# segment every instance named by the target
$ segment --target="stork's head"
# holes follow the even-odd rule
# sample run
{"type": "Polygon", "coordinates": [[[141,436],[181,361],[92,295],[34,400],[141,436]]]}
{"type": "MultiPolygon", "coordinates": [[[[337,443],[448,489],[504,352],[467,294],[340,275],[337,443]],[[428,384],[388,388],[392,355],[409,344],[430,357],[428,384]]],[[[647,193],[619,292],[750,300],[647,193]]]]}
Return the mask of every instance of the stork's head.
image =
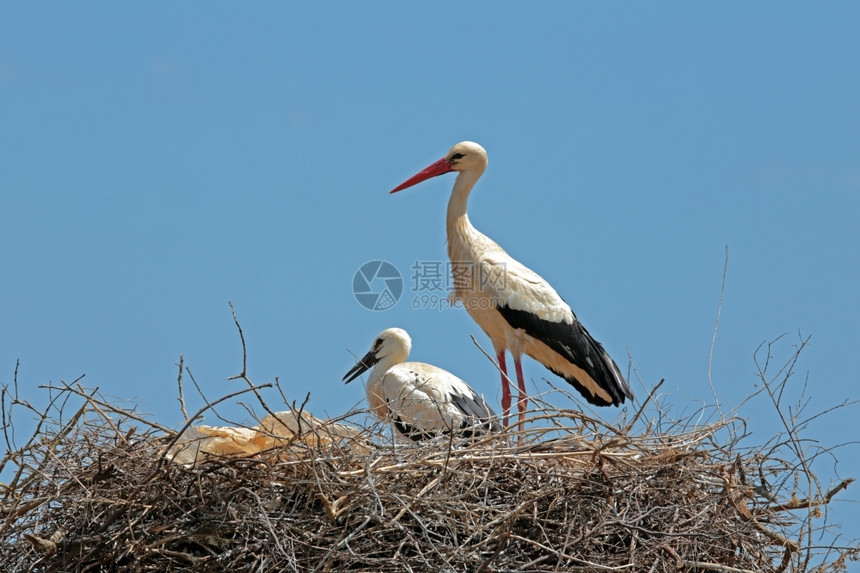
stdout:
{"type": "Polygon", "coordinates": [[[464,141],[453,146],[445,156],[398,186],[390,192],[394,193],[415,185],[427,179],[453,171],[466,171],[473,170],[478,172],[478,176],[483,172],[487,165],[487,154],[483,147],[476,143],[469,141],[464,141]]]}
{"type": "Polygon", "coordinates": [[[487,162],[487,154],[484,148],[478,144],[470,141],[464,141],[453,146],[446,155],[445,160],[449,165],[453,171],[463,171],[476,168],[482,171],[486,168],[487,162]]]}
{"type": "Polygon", "coordinates": [[[384,361],[391,365],[404,362],[408,356],[411,349],[411,338],[405,330],[398,328],[390,328],[381,332],[376,338],[370,350],[343,378],[346,384],[350,382],[379,362],[384,361]]]}

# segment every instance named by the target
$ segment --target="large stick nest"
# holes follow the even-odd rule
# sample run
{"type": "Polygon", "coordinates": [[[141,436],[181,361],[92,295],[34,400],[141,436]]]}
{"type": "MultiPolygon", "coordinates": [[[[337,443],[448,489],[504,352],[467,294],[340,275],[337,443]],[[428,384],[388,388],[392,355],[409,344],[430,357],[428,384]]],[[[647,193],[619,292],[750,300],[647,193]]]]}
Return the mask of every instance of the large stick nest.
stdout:
{"type": "MultiPolygon", "coordinates": [[[[51,405],[40,413],[40,424],[26,445],[9,449],[0,469],[5,477],[0,518],[0,571],[332,571],[336,570],[413,571],[839,571],[858,552],[857,546],[820,548],[825,506],[851,479],[820,489],[791,431],[764,447],[741,447],[746,434],[744,420],[734,417],[703,425],[673,423],[642,411],[621,428],[571,410],[557,410],[544,405],[523,435],[501,434],[470,442],[444,438],[418,445],[392,444],[385,424],[362,426],[358,414],[336,422],[351,432],[325,434],[326,423],[278,434],[275,445],[249,455],[202,456],[192,463],[178,463],[172,457],[197,416],[190,416],[184,433],[163,428],[75,383],[53,387],[51,405]]],[[[33,409],[4,388],[4,426],[9,403],[33,409]]]]}

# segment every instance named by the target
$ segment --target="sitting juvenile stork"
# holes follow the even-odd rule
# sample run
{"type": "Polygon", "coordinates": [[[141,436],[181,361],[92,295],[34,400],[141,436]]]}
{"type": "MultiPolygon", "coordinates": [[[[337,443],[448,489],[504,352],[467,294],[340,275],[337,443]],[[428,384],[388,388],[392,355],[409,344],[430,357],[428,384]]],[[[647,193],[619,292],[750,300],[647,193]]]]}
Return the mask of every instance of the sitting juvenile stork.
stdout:
{"type": "Polygon", "coordinates": [[[411,338],[405,330],[398,328],[390,328],[381,332],[376,338],[370,350],[343,378],[347,384],[372,367],[366,390],[368,402],[371,410],[379,419],[391,421],[399,434],[414,441],[429,439],[439,435],[452,433],[464,437],[473,437],[501,429],[494,412],[489,408],[484,399],[463,381],[449,372],[432,365],[416,362],[405,362],[411,350],[411,338]]]}

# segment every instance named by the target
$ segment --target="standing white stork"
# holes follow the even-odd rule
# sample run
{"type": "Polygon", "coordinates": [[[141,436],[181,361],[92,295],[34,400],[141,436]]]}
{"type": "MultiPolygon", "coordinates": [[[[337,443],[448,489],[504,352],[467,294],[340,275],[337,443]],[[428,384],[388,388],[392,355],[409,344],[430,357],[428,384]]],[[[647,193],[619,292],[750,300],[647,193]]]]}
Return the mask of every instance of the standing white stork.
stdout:
{"type": "Polygon", "coordinates": [[[415,362],[405,362],[411,349],[411,338],[405,330],[398,328],[390,328],[381,332],[376,338],[370,351],[342,378],[347,384],[367,370],[373,368],[366,389],[367,397],[371,411],[381,420],[391,420],[400,434],[414,441],[418,441],[453,432],[461,437],[474,437],[488,432],[501,430],[495,413],[491,410],[482,397],[458,377],[436,366],[415,362]]]}
{"type": "Polygon", "coordinates": [[[579,321],[569,306],[544,279],[511,257],[496,243],[473,227],[467,215],[467,203],[470,192],[487,167],[487,153],[480,145],[469,141],[456,144],[444,157],[390,191],[394,193],[430,178],[454,171],[458,173],[447,208],[447,240],[454,284],[453,298],[461,302],[472,317],[491,339],[502,373],[502,402],[504,422],[507,427],[511,403],[511,397],[505,359],[506,350],[510,351],[514,359],[519,389],[519,428],[523,427],[527,402],[526,390],[521,365],[521,357],[524,352],[573,385],[589,403],[600,406],[619,405],[633,395],[618,367],[599,342],[594,339],[579,321]]]}

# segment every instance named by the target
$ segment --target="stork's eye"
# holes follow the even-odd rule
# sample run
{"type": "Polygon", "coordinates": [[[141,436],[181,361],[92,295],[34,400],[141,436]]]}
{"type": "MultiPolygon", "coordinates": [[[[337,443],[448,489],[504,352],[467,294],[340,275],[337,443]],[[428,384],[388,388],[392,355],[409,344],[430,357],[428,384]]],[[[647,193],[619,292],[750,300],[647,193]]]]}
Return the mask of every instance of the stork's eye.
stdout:
{"type": "Polygon", "coordinates": [[[451,160],[457,160],[461,159],[466,156],[465,155],[464,153],[457,153],[453,155],[452,155],[450,159],[451,160]]]}
{"type": "Polygon", "coordinates": [[[379,338],[374,342],[374,346],[376,347],[381,346],[383,341],[381,340],[383,339],[379,338]]]}

